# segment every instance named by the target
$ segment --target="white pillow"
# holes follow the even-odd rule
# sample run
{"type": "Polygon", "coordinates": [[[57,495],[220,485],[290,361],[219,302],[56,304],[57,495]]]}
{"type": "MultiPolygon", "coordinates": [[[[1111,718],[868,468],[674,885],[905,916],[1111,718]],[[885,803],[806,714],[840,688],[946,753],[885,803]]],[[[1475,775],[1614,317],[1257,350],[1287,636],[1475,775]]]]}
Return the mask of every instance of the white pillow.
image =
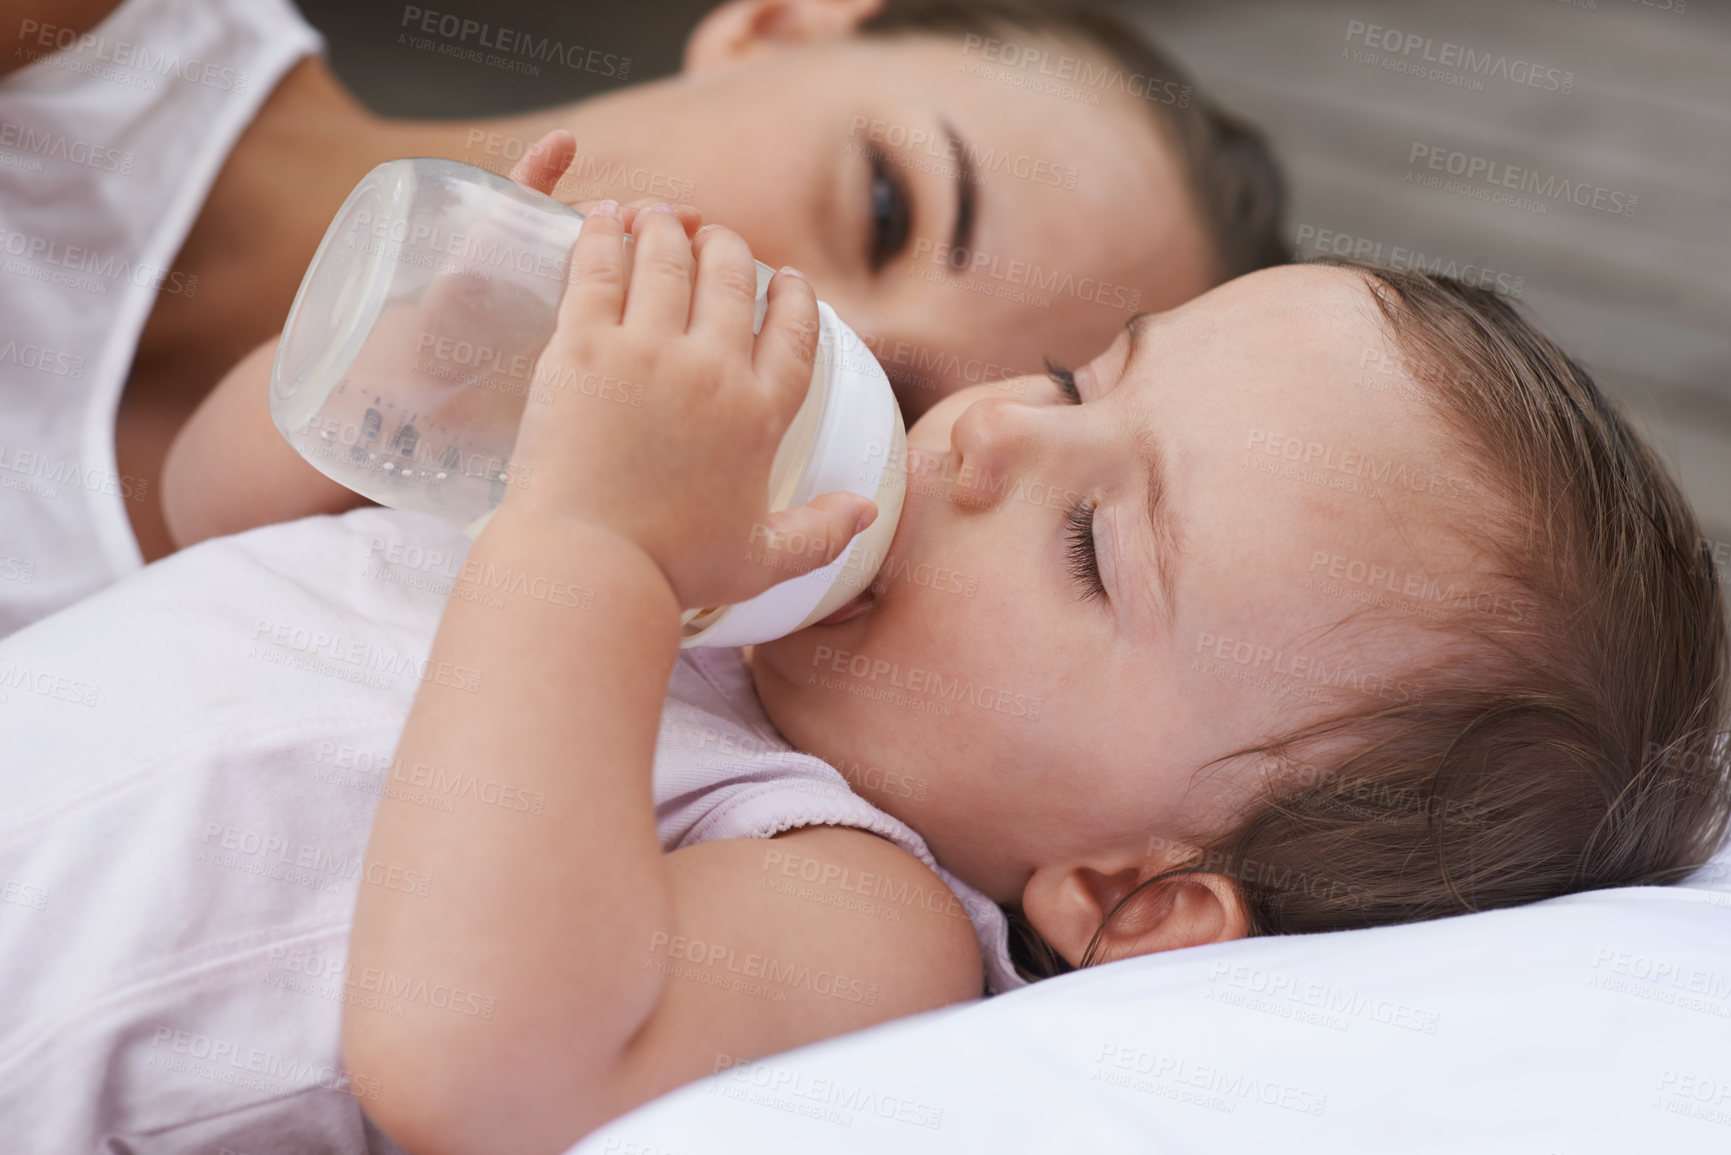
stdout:
{"type": "Polygon", "coordinates": [[[985,1002],[911,1018],[722,1072],[651,1103],[591,1135],[567,1155],[694,1155],[698,1153],[997,1152],[1433,1152],[1607,1153],[1731,1151],[1731,855],[1724,855],[1684,886],[1603,891],[1433,922],[1328,934],[1254,939],[1131,960],[1048,981],[985,1002]]]}

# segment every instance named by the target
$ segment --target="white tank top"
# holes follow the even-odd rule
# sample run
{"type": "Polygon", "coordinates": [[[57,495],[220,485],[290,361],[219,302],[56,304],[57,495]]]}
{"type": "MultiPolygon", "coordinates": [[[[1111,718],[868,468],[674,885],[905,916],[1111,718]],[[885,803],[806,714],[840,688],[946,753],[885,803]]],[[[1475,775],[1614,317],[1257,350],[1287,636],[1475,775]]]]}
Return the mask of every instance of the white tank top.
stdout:
{"type": "MultiPolygon", "coordinates": [[[[399,1014],[406,1003],[456,997],[426,976],[367,974],[346,964],[356,894],[363,884],[431,890],[442,875],[394,877],[362,862],[378,798],[385,793],[434,810],[490,805],[534,823],[542,803],[506,765],[459,773],[397,761],[395,747],[421,681],[470,682],[478,673],[428,661],[435,628],[471,544],[458,529],[428,516],[372,507],[211,539],[148,567],[0,643],[0,1069],[0,1151],[375,1151],[356,1100],[371,1094],[370,1073],[343,1068],[339,1028],[345,1004],[399,1014]]],[[[832,765],[790,749],[765,716],[737,650],[682,653],[662,713],[651,781],[658,836],[667,852],[715,839],[763,839],[764,883],[791,895],[899,922],[911,906],[966,912],[981,945],[984,984],[995,993],[1024,985],[1010,964],[1004,913],[936,863],[918,833],[854,793],[832,765]],[[949,888],[891,888],[871,875],[813,877],[776,832],[816,824],[847,825],[880,834],[933,868],[949,888]]],[[[768,976],[721,960],[711,977],[769,988],[824,990],[839,978],[810,970],[768,976]]],[[[477,598],[523,574],[473,572],[477,598]]],[[[484,998],[458,1009],[487,1014],[484,998]]]]}
{"type": "Polygon", "coordinates": [[[83,36],[48,20],[23,19],[16,55],[29,61],[0,80],[0,420],[0,637],[94,591],[143,564],[125,503],[158,498],[115,468],[115,414],[141,332],[159,294],[196,294],[197,282],[171,267],[237,138],[291,65],[323,45],[289,0],[129,0],[83,36]]]}

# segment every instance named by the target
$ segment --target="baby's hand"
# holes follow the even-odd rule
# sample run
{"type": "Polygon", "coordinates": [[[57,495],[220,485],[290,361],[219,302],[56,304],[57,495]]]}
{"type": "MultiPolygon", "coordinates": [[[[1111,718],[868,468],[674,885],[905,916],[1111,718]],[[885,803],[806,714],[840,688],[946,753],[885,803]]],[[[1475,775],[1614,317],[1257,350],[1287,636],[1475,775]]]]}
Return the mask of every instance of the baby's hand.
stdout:
{"type": "Polygon", "coordinates": [[[744,241],[728,229],[710,225],[688,239],[674,210],[660,204],[636,215],[630,275],[626,278],[623,219],[606,203],[591,212],[573,249],[571,279],[561,304],[557,328],[537,367],[512,466],[528,472],[527,484],[512,489],[505,504],[597,524],[640,548],[660,566],[683,608],[736,603],[796,574],[827,563],[876,515],[874,503],[855,494],[827,494],[802,507],[774,514],[768,512],[768,478],[776,447],[808,391],[817,343],[817,300],[804,278],[785,269],[772,280],[762,332],[754,337],[756,266],[744,241]],[[826,551],[785,552],[772,547],[788,539],[826,542],[826,551]]]}
{"type": "MultiPolygon", "coordinates": [[[[509,178],[525,187],[548,196],[556,196],[558,184],[575,158],[576,140],[567,130],[553,130],[546,134],[526,151],[509,172],[509,178]]],[[[702,223],[702,213],[694,206],[681,204],[672,207],[688,235],[694,235],[702,223]]],[[[620,205],[620,211],[626,230],[630,229],[637,213],[645,210],[656,201],[653,197],[645,197],[620,205]]],[[[597,200],[575,200],[564,202],[585,216],[589,215],[601,201],[597,200]]]]}

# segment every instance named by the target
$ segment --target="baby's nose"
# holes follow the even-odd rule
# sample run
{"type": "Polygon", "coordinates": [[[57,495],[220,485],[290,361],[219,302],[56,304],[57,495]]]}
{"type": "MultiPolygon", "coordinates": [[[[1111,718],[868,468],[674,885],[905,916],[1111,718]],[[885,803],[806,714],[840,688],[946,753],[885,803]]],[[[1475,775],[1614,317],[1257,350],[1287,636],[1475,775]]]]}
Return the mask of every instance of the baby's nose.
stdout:
{"type": "Polygon", "coordinates": [[[983,509],[995,504],[1036,456],[1040,442],[1037,407],[1002,396],[983,398],[973,403],[956,419],[951,431],[951,441],[956,460],[955,502],[983,509]]]}

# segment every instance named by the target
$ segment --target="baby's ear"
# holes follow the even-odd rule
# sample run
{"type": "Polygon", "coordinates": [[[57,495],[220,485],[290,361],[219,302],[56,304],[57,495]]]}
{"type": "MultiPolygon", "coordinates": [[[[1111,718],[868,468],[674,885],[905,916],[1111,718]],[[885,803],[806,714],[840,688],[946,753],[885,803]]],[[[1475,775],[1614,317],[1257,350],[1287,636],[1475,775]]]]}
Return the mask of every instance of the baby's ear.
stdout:
{"type": "Polygon", "coordinates": [[[1092,962],[1098,963],[1175,949],[1243,938],[1249,934],[1249,916],[1233,878],[1223,874],[1199,872],[1175,873],[1143,886],[1159,872],[1144,863],[1097,870],[1096,865],[1074,864],[1037,868],[1023,892],[1021,908],[1031,926],[1073,966],[1079,966],[1101,924],[1121,901],[1129,899],[1100,934],[1092,962]]]}
{"type": "Polygon", "coordinates": [[[699,72],[742,60],[776,46],[812,43],[849,36],[860,23],[881,9],[884,0],[730,0],[709,11],[699,22],[687,39],[683,61],[684,71],[699,72]]]}

